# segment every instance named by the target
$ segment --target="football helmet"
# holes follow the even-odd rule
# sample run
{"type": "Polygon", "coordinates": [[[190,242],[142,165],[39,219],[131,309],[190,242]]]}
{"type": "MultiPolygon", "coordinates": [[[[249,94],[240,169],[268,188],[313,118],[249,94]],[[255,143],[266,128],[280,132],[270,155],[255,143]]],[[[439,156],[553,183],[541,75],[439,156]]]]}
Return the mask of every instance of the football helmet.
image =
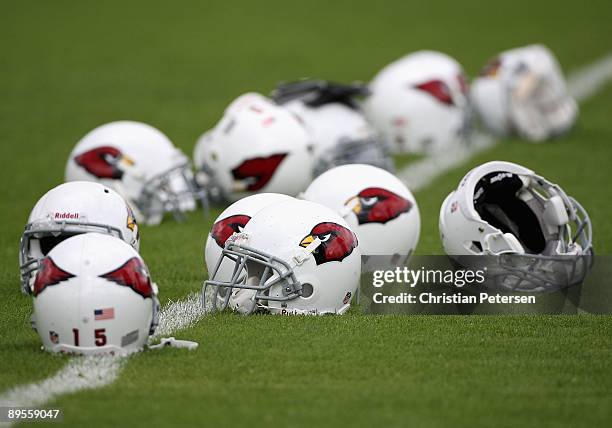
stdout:
{"type": "Polygon", "coordinates": [[[570,129],[576,120],[578,109],[577,104],[568,92],[560,66],[551,51],[542,45],[531,45],[525,47],[513,49],[502,53],[485,66],[479,77],[474,80],[471,89],[471,98],[475,109],[483,124],[489,131],[502,136],[506,136],[515,134],[534,142],[538,142],[563,133],[570,129]]]}
{"type": "Polygon", "coordinates": [[[257,311],[265,311],[275,314],[307,314],[344,313],[349,308],[351,300],[358,288],[361,270],[360,252],[357,238],[343,219],[327,207],[307,201],[295,199],[264,207],[248,222],[241,233],[235,233],[227,240],[220,259],[208,280],[203,284],[202,297],[205,308],[213,310],[232,309],[240,313],[248,314],[257,311]],[[233,266],[231,278],[219,278],[218,273],[221,265],[226,260],[233,266]]]}
{"type": "Polygon", "coordinates": [[[111,187],[129,202],[140,222],[153,225],[159,224],[166,212],[172,213],[176,219],[182,219],[184,213],[196,209],[196,199],[206,205],[205,194],[197,189],[188,159],[162,132],[147,124],[130,121],[119,121],[106,124],[92,130],[79,141],[71,153],[66,168],[65,181],[95,181],[111,187]]]}
{"type": "Polygon", "coordinates": [[[510,162],[492,161],[474,168],[462,179],[458,187],[447,196],[440,209],[439,228],[445,252],[457,261],[471,261],[479,264],[478,259],[460,256],[494,256],[487,259],[489,277],[495,277],[495,286],[520,291],[549,290],[554,287],[565,286],[581,282],[590,267],[592,259],[592,225],[586,210],[573,198],[567,195],[560,187],[526,168],[510,162]]]}
{"type": "Polygon", "coordinates": [[[113,236],[123,240],[137,251],[139,250],[139,228],[131,208],[121,196],[111,189],[99,183],[76,181],[62,184],[50,190],[39,199],[31,212],[20,242],[19,260],[20,264],[21,288],[23,293],[31,293],[35,274],[41,259],[45,257],[53,247],[62,241],[74,235],[90,232],[96,232],[113,236]]]}
{"type": "Polygon", "coordinates": [[[301,198],[325,205],[341,215],[358,237],[362,255],[367,256],[386,256],[373,259],[378,266],[365,264],[364,270],[381,269],[380,263],[404,264],[417,245],[420,231],[420,213],[415,199],[410,191],[399,179],[389,172],[373,166],[356,164],[336,167],[324,173],[314,180],[304,193],[301,198]]]}
{"type": "MultiPolygon", "coordinates": [[[[209,274],[212,273],[220,257],[226,241],[234,233],[241,233],[246,225],[253,216],[262,209],[268,206],[293,199],[292,197],[286,195],[274,193],[261,193],[246,197],[235,202],[223,211],[216,219],[207,237],[205,248],[205,261],[209,274]]],[[[230,264],[226,262],[217,274],[222,275],[221,270],[230,264]]]]}
{"type": "Polygon", "coordinates": [[[460,64],[452,58],[440,52],[428,51],[419,51],[408,55],[388,65],[379,72],[369,84],[371,94],[363,102],[363,110],[367,118],[373,125],[389,142],[395,153],[428,153],[447,149],[457,144],[463,143],[469,129],[471,115],[468,102],[466,77],[460,64]]]}
{"type": "Polygon", "coordinates": [[[52,352],[64,352],[82,354],[93,354],[104,353],[123,354],[142,349],[157,326],[159,306],[157,295],[157,286],[151,280],[145,263],[135,250],[120,239],[97,233],[87,233],[71,237],[55,246],[41,262],[33,287],[33,302],[34,312],[32,323],[40,337],[45,349],[52,352]]]}
{"type": "Polygon", "coordinates": [[[313,176],[315,177],[334,166],[357,163],[370,164],[389,170],[393,170],[393,163],[389,149],[382,139],[378,137],[354,104],[353,96],[362,95],[366,89],[357,85],[342,85],[321,81],[301,81],[279,85],[272,95],[294,114],[302,122],[309,133],[314,147],[314,161],[313,176]],[[331,94],[327,94],[333,89],[337,89],[331,94]],[[345,92],[339,91],[346,87],[345,92]]]}
{"type": "Polygon", "coordinates": [[[294,196],[305,188],[311,177],[312,161],[312,149],[308,134],[296,117],[283,107],[276,104],[264,96],[253,93],[247,93],[234,100],[226,110],[220,122],[211,130],[202,135],[196,144],[194,151],[194,160],[202,184],[213,197],[217,196],[232,201],[251,194],[261,192],[281,193],[294,196]]]}

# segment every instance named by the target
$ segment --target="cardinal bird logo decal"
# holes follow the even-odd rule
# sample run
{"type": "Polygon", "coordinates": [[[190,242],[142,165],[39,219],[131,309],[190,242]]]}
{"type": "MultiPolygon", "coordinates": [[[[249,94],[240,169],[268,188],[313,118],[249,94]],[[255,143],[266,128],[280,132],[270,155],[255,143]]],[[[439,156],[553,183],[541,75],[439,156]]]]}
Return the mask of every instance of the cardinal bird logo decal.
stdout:
{"type": "Polygon", "coordinates": [[[154,293],[146,266],[144,264],[139,258],[133,257],[117,269],[99,276],[120,285],[129,287],[144,298],[151,297],[154,293]]]}
{"type": "Polygon", "coordinates": [[[119,149],[111,146],[101,146],[82,153],[74,158],[75,162],[89,173],[99,178],[106,179],[122,179],[124,172],[119,167],[120,163],[130,166],[134,164],[133,160],[123,155],[119,149]]]}
{"type": "Polygon", "coordinates": [[[357,237],[352,231],[341,225],[331,222],[323,222],[318,224],[311,230],[310,234],[303,238],[299,245],[305,248],[318,238],[322,243],[312,253],[314,257],[317,265],[333,261],[337,261],[341,262],[344,258],[348,257],[358,245],[357,237]]]}
{"type": "Polygon", "coordinates": [[[216,222],[211,229],[210,235],[221,248],[224,248],[226,240],[233,234],[241,232],[242,230],[251,218],[249,215],[234,215],[216,222]]]}
{"type": "Polygon", "coordinates": [[[234,179],[238,181],[243,180],[246,182],[246,190],[251,191],[257,191],[264,187],[271,179],[281,163],[287,155],[287,153],[283,153],[279,154],[275,154],[267,157],[260,157],[247,160],[231,171],[234,179]]]}
{"type": "Polygon", "coordinates": [[[131,207],[128,203],[127,205],[126,203],[127,213],[126,227],[133,232],[137,230],[138,226],[136,221],[135,216],[131,207]]]}
{"type": "Polygon", "coordinates": [[[446,83],[440,80],[435,79],[414,86],[415,88],[428,93],[442,103],[448,105],[454,105],[453,99],[451,95],[451,91],[446,83]]]}
{"type": "Polygon", "coordinates": [[[139,239],[139,227],[132,209],[130,205],[126,203],[127,212],[126,227],[131,231],[134,233],[134,241],[138,241],[139,239]]]}
{"type": "Polygon", "coordinates": [[[396,218],[403,213],[409,212],[413,206],[412,202],[388,190],[377,187],[371,187],[363,190],[345,202],[347,206],[355,201],[356,202],[352,209],[357,217],[359,225],[370,223],[379,223],[384,224],[396,218]]]}
{"type": "Polygon", "coordinates": [[[35,279],[33,290],[33,295],[36,296],[42,292],[47,286],[51,286],[72,278],[76,276],[58,267],[50,257],[47,257],[42,260],[35,279]]]}

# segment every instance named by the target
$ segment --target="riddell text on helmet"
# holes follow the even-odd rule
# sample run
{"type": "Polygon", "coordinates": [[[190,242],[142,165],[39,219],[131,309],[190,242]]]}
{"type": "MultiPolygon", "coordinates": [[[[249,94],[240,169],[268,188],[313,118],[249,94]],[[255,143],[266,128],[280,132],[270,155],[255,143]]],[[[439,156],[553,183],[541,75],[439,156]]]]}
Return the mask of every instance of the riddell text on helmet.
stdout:
{"type": "Polygon", "coordinates": [[[59,219],[79,219],[80,215],[79,213],[61,212],[57,212],[55,213],[54,214],[54,219],[58,220],[59,219]]]}

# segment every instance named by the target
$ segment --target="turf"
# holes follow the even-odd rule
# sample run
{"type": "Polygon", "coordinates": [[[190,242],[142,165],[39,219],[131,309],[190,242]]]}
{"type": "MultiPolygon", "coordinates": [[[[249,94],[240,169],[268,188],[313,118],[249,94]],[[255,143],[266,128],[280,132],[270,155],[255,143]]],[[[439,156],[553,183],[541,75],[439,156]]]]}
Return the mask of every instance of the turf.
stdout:
{"type": "MultiPolygon", "coordinates": [[[[346,81],[370,78],[380,66],[411,50],[426,48],[443,50],[459,58],[471,75],[497,50],[538,41],[551,46],[566,69],[574,69],[612,50],[611,5],[605,1],[591,1],[588,6],[566,2],[522,0],[495,4],[476,1],[284,2],[262,2],[15,2],[4,5],[0,20],[0,177],[5,184],[0,222],[0,391],[25,382],[42,379],[56,372],[67,360],[40,352],[38,339],[28,326],[31,301],[18,294],[17,251],[21,230],[36,199],[62,180],[64,164],[72,147],[81,136],[100,123],[120,119],[144,120],[162,129],[189,155],[199,134],[214,124],[231,98],[251,89],[267,93],[278,80],[312,76],[346,81]]],[[[107,388],[66,396],[50,404],[64,409],[66,426],[179,424],[224,426],[233,425],[411,425],[424,426],[609,425],[612,418],[611,317],[596,316],[450,317],[401,316],[367,316],[356,313],[344,317],[306,318],[211,316],[177,336],[200,341],[200,349],[191,353],[179,350],[148,352],[132,357],[117,382],[107,388]]],[[[568,136],[551,144],[533,145],[519,141],[507,141],[444,176],[416,195],[424,224],[418,250],[421,254],[441,253],[436,221],[441,200],[472,165],[494,158],[520,162],[559,183],[586,206],[594,221],[596,251],[612,254],[610,179],[612,87],[608,88],[582,107],[580,125],[568,136]]],[[[205,276],[202,249],[210,221],[197,212],[184,224],[165,223],[159,228],[142,228],[142,253],[160,287],[163,303],[198,289],[205,276]]]]}

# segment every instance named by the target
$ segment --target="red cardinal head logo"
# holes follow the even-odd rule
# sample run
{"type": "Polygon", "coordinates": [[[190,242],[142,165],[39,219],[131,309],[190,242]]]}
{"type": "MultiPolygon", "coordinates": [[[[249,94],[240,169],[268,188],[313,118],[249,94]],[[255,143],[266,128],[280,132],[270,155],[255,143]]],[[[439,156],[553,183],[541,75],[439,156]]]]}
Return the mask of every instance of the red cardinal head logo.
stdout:
{"type": "Polygon", "coordinates": [[[434,79],[414,86],[415,88],[428,93],[440,102],[447,105],[454,105],[454,101],[452,97],[450,89],[446,83],[438,79],[434,79]]]}
{"type": "Polygon", "coordinates": [[[356,215],[359,224],[376,223],[384,224],[389,221],[398,217],[400,214],[409,212],[413,206],[412,202],[388,190],[377,187],[370,187],[363,190],[345,202],[346,206],[356,200],[356,204],[351,208],[356,215]]]}
{"type": "Polygon", "coordinates": [[[42,260],[35,279],[33,291],[33,295],[36,296],[42,292],[47,286],[51,286],[74,277],[75,275],[65,271],[57,266],[51,257],[47,257],[42,260]]]}
{"type": "Polygon", "coordinates": [[[106,179],[121,179],[124,172],[119,167],[120,162],[130,166],[134,164],[134,161],[123,155],[119,149],[111,146],[101,146],[82,153],[74,158],[75,162],[89,173],[99,178],[106,179]]]}
{"type": "Polygon", "coordinates": [[[321,243],[312,254],[313,254],[317,265],[333,261],[338,261],[340,262],[351,254],[358,244],[356,235],[350,230],[338,224],[331,222],[325,222],[317,224],[311,231],[310,234],[303,238],[299,245],[305,248],[318,238],[321,243]]]}
{"type": "Polygon", "coordinates": [[[270,181],[278,167],[288,154],[286,153],[279,154],[275,154],[267,157],[260,157],[247,160],[231,171],[234,179],[239,181],[244,180],[246,185],[246,190],[251,191],[256,191],[261,189],[270,181]]]}
{"type": "Polygon", "coordinates": [[[154,293],[147,269],[143,262],[138,257],[133,257],[117,269],[99,276],[120,285],[129,287],[144,298],[151,297],[154,293]]]}
{"type": "Polygon", "coordinates": [[[224,247],[227,240],[232,234],[241,232],[242,230],[251,218],[249,215],[234,215],[221,220],[220,220],[214,224],[211,230],[210,235],[221,248],[224,247]]]}

